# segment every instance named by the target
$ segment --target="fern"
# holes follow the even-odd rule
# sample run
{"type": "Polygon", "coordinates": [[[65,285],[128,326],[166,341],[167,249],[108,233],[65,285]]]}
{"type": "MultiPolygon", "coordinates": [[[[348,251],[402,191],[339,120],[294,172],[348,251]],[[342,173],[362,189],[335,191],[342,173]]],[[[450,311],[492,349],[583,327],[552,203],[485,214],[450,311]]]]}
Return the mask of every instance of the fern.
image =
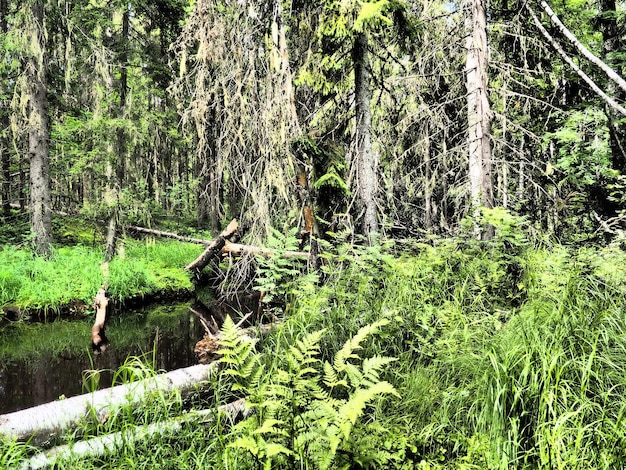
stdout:
{"type": "Polygon", "coordinates": [[[259,385],[262,371],[259,366],[258,358],[255,353],[254,348],[254,342],[251,338],[242,336],[241,332],[236,326],[230,316],[227,316],[222,327],[219,343],[220,343],[220,348],[217,352],[220,356],[217,362],[224,366],[221,374],[233,377],[235,382],[232,387],[232,391],[254,389],[259,385]]]}
{"type": "Polygon", "coordinates": [[[358,353],[367,338],[377,333],[389,321],[384,319],[360,329],[335,355],[332,362],[319,360],[321,342],[326,330],[310,333],[287,348],[283,364],[270,374],[248,374],[248,370],[257,370],[251,364],[258,364],[257,357],[250,346],[242,346],[242,340],[233,330],[232,322],[225,323],[224,334],[223,362],[230,368],[225,372],[239,379],[248,378],[245,382],[236,382],[247,393],[247,400],[255,413],[234,427],[229,450],[249,454],[264,468],[307,466],[321,469],[336,468],[341,465],[337,455],[363,455],[363,460],[370,460],[375,453],[383,450],[360,449],[358,443],[351,440],[354,427],[362,427],[366,436],[368,425],[359,424],[368,405],[376,399],[385,395],[399,396],[391,383],[380,380],[380,373],[394,358],[376,356],[362,360],[358,353]]]}

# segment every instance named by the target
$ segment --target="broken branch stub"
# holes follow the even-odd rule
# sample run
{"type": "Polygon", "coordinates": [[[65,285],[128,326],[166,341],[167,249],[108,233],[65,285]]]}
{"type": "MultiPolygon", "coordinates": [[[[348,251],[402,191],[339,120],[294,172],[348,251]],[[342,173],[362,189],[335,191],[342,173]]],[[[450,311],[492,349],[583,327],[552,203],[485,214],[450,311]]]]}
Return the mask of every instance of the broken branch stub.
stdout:
{"type": "Polygon", "coordinates": [[[94,324],[91,331],[91,342],[92,348],[95,353],[102,353],[105,351],[108,344],[108,340],[105,335],[106,317],[106,313],[109,300],[106,295],[106,283],[100,289],[94,299],[94,306],[96,309],[96,315],[94,324]]]}

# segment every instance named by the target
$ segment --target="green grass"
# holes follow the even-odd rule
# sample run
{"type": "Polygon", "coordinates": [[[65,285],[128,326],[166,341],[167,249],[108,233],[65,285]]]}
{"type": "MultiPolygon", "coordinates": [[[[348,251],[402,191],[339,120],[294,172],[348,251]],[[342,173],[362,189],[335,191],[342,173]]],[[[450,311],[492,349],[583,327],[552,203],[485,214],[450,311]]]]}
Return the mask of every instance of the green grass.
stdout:
{"type": "MultiPolygon", "coordinates": [[[[381,468],[367,461],[368,449],[403,457],[386,462],[385,468],[460,469],[613,469],[626,467],[626,254],[616,244],[601,248],[574,248],[557,245],[534,247],[511,229],[487,244],[461,240],[436,240],[398,252],[395,247],[361,248],[336,242],[336,255],[325,263],[323,284],[313,274],[294,278],[288,291],[284,327],[258,343],[256,349],[265,373],[233,388],[233,372],[214,379],[201,395],[202,406],[214,407],[246,394],[264,416],[284,416],[280,393],[264,401],[262,393],[313,377],[315,372],[293,366],[302,360],[293,346],[312,332],[325,331],[319,338],[319,360],[335,364],[335,355],[360,328],[386,318],[390,322],[354,352],[353,364],[366,357],[387,356],[398,358],[380,373],[380,379],[390,382],[401,397],[386,396],[368,403],[337,458],[358,468],[381,468]]],[[[210,466],[225,468],[263,468],[268,454],[253,456],[240,449],[253,448],[242,436],[249,435],[265,445],[273,439],[285,446],[290,444],[278,430],[285,428],[322,432],[325,417],[316,411],[304,412],[310,400],[295,414],[303,423],[276,422],[271,428],[232,427],[227,420],[189,426],[175,436],[164,436],[131,446],[107,457],[60,463],[57,468],[151,468],[194,468],[210,466]]],[[[160,263],[160,270],[189,259],[183,250],[178,259],[162,245],[140,244],[127,246],[127,256],[160,263]]],[[[151,405],[159,409],[143,414],[142,423],[181,412],[179,407],[159,402],[151,405]]],[[[299,454],[298,468],[314,468],[321,455],[299,454]]],[[[135,424],[130,416],[115,423],[117,429],[135,424]]],[[[149,275],[135,281],[137,290],[153,281],[149,275]]],[[[333,398],[344,401],[348,396],[339,394],[333,398]]]]}
{"type": "MultiPolygon", "coordinates": [[[[74,301],[90,305],[95,294],[105,280],[100,266],[103,258],[102,249],[77,246],[56,248],[49,260],[34,255],[27,249],[8,246],[0,249],[0,306],[13,305],[23,309],[41,310],[45,312],[58,310],[74,301]]],[[[123,256],[116,257],[110,264],[108,284],[108,295],[117,300],[154,294],[164,291],[176,291],[192,289],[188,274],[183,269],[186,263],[194,259],[202,249],[195,245],[171,241],[160,242],[127,240],[125,244],[123,256]]]]}

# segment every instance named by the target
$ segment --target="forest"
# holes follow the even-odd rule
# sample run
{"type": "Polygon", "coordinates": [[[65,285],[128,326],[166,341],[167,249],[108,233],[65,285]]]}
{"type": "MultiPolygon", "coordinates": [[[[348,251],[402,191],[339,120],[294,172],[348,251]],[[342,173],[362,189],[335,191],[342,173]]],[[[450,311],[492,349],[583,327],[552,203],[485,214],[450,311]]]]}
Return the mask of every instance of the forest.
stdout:
{"type": "MultiPolygon", "coordinates": [[[[2,382],[16,356],[88,354],[92,365],[82,376],[85,394],[100,388],[93,355],[103,355],[104,315],[130,317],[129,304],[251,297],[257,304],[204,324],[213,360],[193,390],[161,389],[102,414],[94,408],[66,429],[42,436],[11,434],[9,414],[0,415],[0,468],[72,468],[383,469],[617,469],[626,467],[626,79],[626,14],[616,0],[513,1],[337,0],[0,0],[0,401],[14,392],[2,382]],[[65,337],[57,341],[47,334],[65,322],[65,337]]],[[[128,358],[113,375],[113,385],[158,380],[159,368],[148,355],[128,358]]]]}

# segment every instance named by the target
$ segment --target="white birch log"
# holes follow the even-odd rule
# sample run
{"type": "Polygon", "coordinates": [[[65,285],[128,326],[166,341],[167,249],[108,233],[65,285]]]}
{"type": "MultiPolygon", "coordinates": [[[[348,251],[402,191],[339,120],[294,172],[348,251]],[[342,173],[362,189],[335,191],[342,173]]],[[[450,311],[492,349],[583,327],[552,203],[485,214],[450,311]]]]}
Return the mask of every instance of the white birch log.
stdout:
{"type": "MultiPolygon", "coordinates": [[[[22,464],[22,470],[37,470],[53,466],[57,461],[70,458],[90,458],[99,457],[109,453],[115,452],[118,448],[136,443],[150,437],[172,435],[180,431],[185,423],[201,421],[205,422],[213,420],[216,413],[214,409],[194,411],[173,419],[163,422],[153,423],[149,425],[140,426],[74,443],[70,445],[61,445],[36,455],[22,464]]],[[[218,412],[227,413],[233,420],[240,414],[247,414],[250,409],[246,407],[244,398],[219,407],[218,412]]]]}
{"type": "Polygon", "coordinates": [[[147,379],[114,387],[37,406],[8,414],[0,415],[0,436],[21,440],[26,440],[32,437],[31,444],[36,445],[46,442],[52,437],[76,426],[80,421],[92,419],[104,421],[108,415],[123,406],[136,406],[154,392],[169,393],[175,390],[185,392],[208,379],[209,375],[218,367],[214,364],[198,365],[176,370],[147,379]]]}
{"type": "Polygon", "coordinates": [[[262,256],[269,257],[278,255],[282,258],[309,258],[311,254],[307,252],[291,251],[285,251],[281,252],[276,250],[260,247],[235,243],[232,243],[227,241],[221,249],[222,253],[230,253],[238,255],[247,254],[261,255],[262,256]]]}

